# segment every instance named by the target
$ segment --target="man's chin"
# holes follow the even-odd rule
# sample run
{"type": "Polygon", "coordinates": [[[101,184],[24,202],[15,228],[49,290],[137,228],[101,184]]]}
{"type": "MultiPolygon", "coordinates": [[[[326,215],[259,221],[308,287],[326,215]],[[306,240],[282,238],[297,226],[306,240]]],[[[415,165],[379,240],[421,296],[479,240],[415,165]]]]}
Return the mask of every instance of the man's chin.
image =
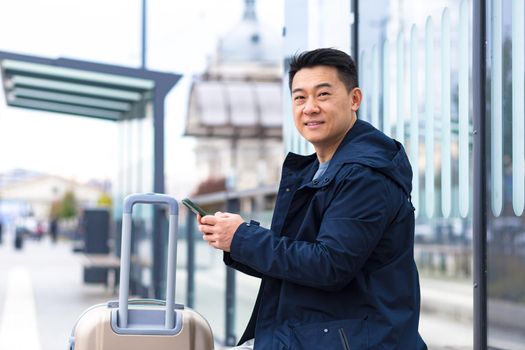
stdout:
{"type": "Polygon", "coordinates": [[[321,142],[323,141],[324,137],[320,131],[321,130],[302,130],[302,132],[300,132],[301,136],[309,142],[312,143],[316,143],[321,142]]]}
{"type": "Polygon", "coordinates": [[[305,135],[307,136],[303,136],[308,142],[315,146],[316,145],[322,144],[325,142],[325,138],[321,136],[317,135],[305,135]]]}

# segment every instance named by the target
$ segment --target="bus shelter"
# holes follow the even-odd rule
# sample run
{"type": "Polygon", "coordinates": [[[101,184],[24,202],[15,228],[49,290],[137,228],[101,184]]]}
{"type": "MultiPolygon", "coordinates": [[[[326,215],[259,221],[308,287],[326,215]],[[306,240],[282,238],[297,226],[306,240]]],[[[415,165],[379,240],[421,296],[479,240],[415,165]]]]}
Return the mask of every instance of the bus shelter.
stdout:
{"type": "MultiPolygon", "coordinates": [[[[163,193],[165,189],[164,166],[164,102],[167,95],[180,78],[180,75],[64,58],[52,59],[0,51],[0,69],[5,99],[8,106],[107,120],[118,123],[119,155],[117,182],[114,186],[114,205],[113,216],[117,224],[117,238],[119,234],[122,200],[125,195],[135,192],[150,192],[163,193]]],[[[142,284],[140,280],[133,281],[139,294],[162,298],[164,279],[164,236],[152,232],[160,232],[164,224],[163,208],[153,208],[141,207],[133,214],[137,221],[137,235],[142,237],[151,247],[149,261],[145,264],[139,264],[151,270],[151,281],[142,284]]],[[[94,136],[93,142],[98,142],[94,136]]]]}

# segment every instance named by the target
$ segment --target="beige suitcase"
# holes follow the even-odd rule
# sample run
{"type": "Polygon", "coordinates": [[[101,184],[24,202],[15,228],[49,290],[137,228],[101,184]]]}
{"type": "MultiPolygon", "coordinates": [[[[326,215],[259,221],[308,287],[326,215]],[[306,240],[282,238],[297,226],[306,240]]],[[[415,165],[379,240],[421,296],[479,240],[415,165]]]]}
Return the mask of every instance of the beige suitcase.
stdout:
{"type": "Polygon", "coordinates": [[[122,229],[122,239],[119,301],[96,305],[85,311],[80,317],[73,329],[69,343],[69,350],[212,350],[214,346],[212,331],[206,320],[198,313],[181,305],[174,305],[176,261],[176,235],[178,216],[178,203],[174,198],[160,194],[135,194],[125,197],[124,202],[122,229]],[[167,204],[170,208],[169,223],[168,261],[166,302],[148,299],[128,300],[129,286],[131,227],[131,217],[133,205],[137,203],[167,204]]]}

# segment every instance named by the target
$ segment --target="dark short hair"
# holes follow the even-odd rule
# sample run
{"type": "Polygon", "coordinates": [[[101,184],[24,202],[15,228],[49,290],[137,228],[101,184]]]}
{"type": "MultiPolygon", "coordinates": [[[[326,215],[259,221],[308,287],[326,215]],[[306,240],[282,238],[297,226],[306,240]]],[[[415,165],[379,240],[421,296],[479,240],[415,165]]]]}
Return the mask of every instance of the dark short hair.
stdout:
{"type": "Polygon", "coordinates": [[[342,51],[331,48],[321,48],[309,51],[305,51],[292,57],[289,66],[289,87],[291,92],[293,79],[296,73],[303,68],[309,68],[317,66],[326,66],[333,67],[337,69],[339,79],[343,82],[349,92],[354,88],[358,86],[358,77],[356,65],[351,56],[342,51]]]}

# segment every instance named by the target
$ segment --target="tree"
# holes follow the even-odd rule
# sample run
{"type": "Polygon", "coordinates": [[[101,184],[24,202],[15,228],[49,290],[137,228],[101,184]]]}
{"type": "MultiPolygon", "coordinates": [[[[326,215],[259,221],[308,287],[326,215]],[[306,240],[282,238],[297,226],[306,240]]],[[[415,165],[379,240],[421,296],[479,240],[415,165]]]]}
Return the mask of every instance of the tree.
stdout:
{"type": "Polygon", "coordinates": [[[59,218],[64,219],[72,218],[76,216],[77,214],[77,204],[75,196],[73,191],[70,190],[65,193],[59,205],[58,216],[59,218]]]}

